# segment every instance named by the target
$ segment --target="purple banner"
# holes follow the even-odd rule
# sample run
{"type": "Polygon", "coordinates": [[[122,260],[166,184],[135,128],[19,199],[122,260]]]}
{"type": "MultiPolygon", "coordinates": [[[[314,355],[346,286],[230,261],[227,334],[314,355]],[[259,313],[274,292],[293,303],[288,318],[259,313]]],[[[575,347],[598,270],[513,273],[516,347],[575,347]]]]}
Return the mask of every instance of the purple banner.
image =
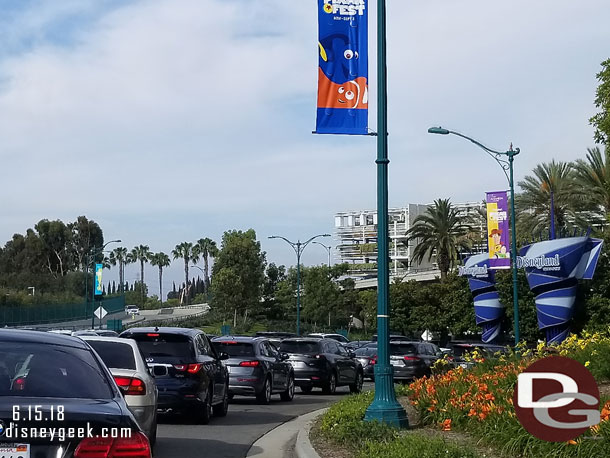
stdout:
{"type": "Polygon", "coordinates": [[[487,225],[488,231],[489,269],[507,269],[511,267],[510,253],[509,230],[508,207],[508,199],[506,190],[497,192],[487,192],[487,225]]]}

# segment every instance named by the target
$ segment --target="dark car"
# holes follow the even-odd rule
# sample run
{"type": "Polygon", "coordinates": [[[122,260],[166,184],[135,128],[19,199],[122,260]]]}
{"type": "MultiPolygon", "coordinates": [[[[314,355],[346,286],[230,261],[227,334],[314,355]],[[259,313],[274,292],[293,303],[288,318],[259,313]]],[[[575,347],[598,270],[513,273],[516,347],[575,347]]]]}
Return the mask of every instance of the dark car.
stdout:
{"type": "Polygon", "coordinates": [[[372,341],[368,340],[354,340],[356,341],[351,341],[345,344],[344,345],[345,348],[353,350],[356,350],[368,344],[372,343],[372,341]]]}
{"type": "Polygon", "coordinates": [[[346,337],[341,334],[331,333],[311,333],[306,336],[307,337],[313,337],[331,339],[335,340],[345,345],[346,344],[350,342],[350,340],[346,337]]]}
{"type": "Polygon", "coordinates": [[[357,360],[362,364],[364,377],[370,379],[374,379],[374,367],[377,361],[377,349],[376,345],[372,346],[363,346],[355,350],[355,355],[357,360]]]}
{"type": "Polygon", "coordinates": [[[507,353],[508,351],[508,346],[503,346],[499,344],[486,344],[478,342],[452,342],[448,345],[451,351],[449,358],[456,367],[460,366],[464,368],[469,368],[475,365],[475,361],[467,361],[465,357],[468,354],[472,353],[476,350],[482,357],[487,358],[492,357],[496,352],[507,353]]]}
{"type": "Polygon", "coordinates": [[[254,395],[260,403],[269,404],[272,394],[279,393],[282,401],[293,401],[295,382],[294,372],[291,364],[287,362],[288,356],[279,352],[267,339],[260,337],[230,337],[226,336],[214,339],[212,343],[217,352],[222,352],[228,354],[229,358],[225,363],[229,373],[229,392],[230,398],[234,395],[254,395]]]}
{"type": "Polygon", "coordinates": [[[218,355],[204,332],[197,329],[162,327],[160,328],[132,328],[122,333],[120,337],[135,339],[154,375],[159,390],[158,407],[161,412],[176,412],[188,414],[204,424],[208,423],[212,415],[225,416],[228,410],[228,387],[229,381],[227,369],[221,360],[228,359],[228,355],[218,355]]]}
{"type": "Polygon", "coordinates": [[[289,354],[289,362],[294,367],[295,383],[305,393],[310,393],[313,387],[320,387],[326,395],[334,393],[337,386],[349,385],[351,392],[356,393],[361,391],[364,377],[362,367],[353,352],[349,352],[337,341],[330,339],[308,338],[292,338],[281,341],[280,352],[289,354]]]}
{"type": "Polygon", "coordinates": [[[130,412],[121,393],[112,376],[100,358],[85,342],[78,338],[43,332],[2,329],[0,333],[0,414],[2,455],[12,457],[23,456],[36,457],[67,457],[80,458],[96,456],[117,456],[108,453],[112,450],[120,450],[125,456],[151,458],[151,448],[147,438],[130,412]],[[41,426],[56,433],[55,437],[34,437],[29,433],[40,431],[41,426]],[[80,428],[83,434],[74,434],[80,428]]]}
{"type": "MultiPolygon", "coordinates": [[[[416,378],[426,375],[430,375],[431,355],[422,353],[426,347],[420,342],[398,341],[394,340],[389,343],[390,364],[394,367],[394,380],[409,382],[416,378]]],[[[365,368],[365,374],[374,380],[374,367],[377,362],[378,354],[378,349],[377,345],[368,345],[357,350],[356,356],[360,360],[368,359],[368,364],[365,368]]]]}

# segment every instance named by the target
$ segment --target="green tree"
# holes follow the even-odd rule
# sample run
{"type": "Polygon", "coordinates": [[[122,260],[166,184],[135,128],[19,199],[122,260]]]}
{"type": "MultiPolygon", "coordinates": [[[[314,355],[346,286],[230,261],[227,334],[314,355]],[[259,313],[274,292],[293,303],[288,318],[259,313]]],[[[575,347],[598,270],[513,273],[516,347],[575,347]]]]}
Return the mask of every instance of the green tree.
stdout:
{"type": "Polygon", "coordinates": [[[51,221],[44,219],[35,224],[35,228],[42,243],[43,252],[41,253],[45,260],[46,268],[54,275],[64,276],[69,271],[73,270],[73,266],[71,253],[72,241],[72,234],[69,228],[60,220],[51,221]]]}
{"type": "MultiPolygon", "coordinates": [[[[261,251],[260,243],[256,238],[256,233],[252,228],[244,232],[236,230],[226,231],[223,235],[220,249],[214,263],[213,270],[213,276],[225,269],[230,269],[232,273],[230,278],[239,280],[233,286],[233,294],[243,299],[237,311],[244,313],[244,323],[249,310],[255,314],[260,311],[263,287],[265,276],[265,253],[261,251]]],[[[212,303],[217,300],[216,294],[220,293],[226,295],[231,291],[221,291],[215,287],[211,289],[214,293],[212,303]]],[[[222,287],[226,287],[228,283],[224,282],[222,287]]],[[[230,275],[225,272],[225,276],[230,275]]]]}
{"type": "Polygon", "coordinates": [[[184,260],[185,282],[185,298],[187,305],[189,302],[188,294],[189,286],[189,263],[196,257],[193,248],[193,244],[190,242],[184,242],[177,244],[172,252],[173,259],[179,259],[179,258],[184,260]]]}
{"type": "Polygon", "coordinates": [[[528,240],[543,231],[549,231],[551,219],[551,193],[553,193],[554,211],[557,231],[568,229],[568,221],[574,221],[579,227],[584,224],[581,216],[576,212],[580,208],[578,200],[578,189],[574,168],[571,163],[552,160],[552,162],[538,164],[533,171],[533,175],[529,175],[518,183],[523,192],[515,199],[518,210],[517,232],[521,238],[528,240]]]}
{"type": "MultiPolygon", "coordinates": [[[[134,247],[131,251],[131,258],[135,261],[140,263],[140,284],[145,286],[144,279],[144,266],[149,260],[151,253],[148,245],[141,245],[134,247]]],[[[144,292],[146,288],[144,287],[140,289],[143,294],[141,298],[141,304],[144,305],[145,299],[144,292]]]]}
{"type": "Polygon", "coordinates": [[[471,243],[468,237],[471,230],[464,216],[460,215],[459,210],[451,206],[450,199],[439,199],[434,202],[433,206],[428,208],[425,213],[416,217],[413,225],[407,232],[407,243],[415,242],[416,246],[413,255],[414,260],[421,262],[426,256],[429,262],[435,254],[437,264],[441,274],[441,281],[445,281],[449,270],[459,258],[459,253],[463,250],[470,250],[471,243]]]}
{"type": "Polygon", "coordinates": [[[234,318],[233,327],[237,327],[237,315],[243,304],[243,299],[242,295],[243,291],[241,280],[238,274],[231,268],[226,267],[214,271],[214,281],[211,286],[211,291],[213,296],[212,307],[221,313],[223,325],[229,320],[229,315],[232,311],[234,318]]]}
{"type": "Polygon", "coordinates": [[[203,258],[204,266],[204,284],[205,292],[207,293],[210,285],[209,270],[209,257],[215,258],[218,254],[218,249],[215,241],[209,238],[203,238],[199,239],[193,248],[197,258],[203,258]]]}
{"type": "Polygon", "coordinates": [[[162,281],[163,269],[171,264],[170,259],[168,255],[162,252],[158,252],[150,255],[150,262],[153,266],[157,266],[159,270],[159,292],[160,290],[159,298],[162,305],[163,303],[163,298],[162,281]]]}
{"type": "Polygon", "coordinates": [[[594,148],[588,148],[586,160],[579,159],[575,162],[574,166],[577,182],[579,186],[579,194],[581,199],[581,203],[585,206],[592,206],[594,211],[604,215],[606,220],[610,220],[610,172],[607,168],[610,163],[610,147],[606,147],[603,154],[598,146],[594,148]]]}
{"type": "Polygon", "coordinates": [[[79,216],[76,222],[68,224],[68,227],[71,232],[72,248],[76,263],[80,267],[82,271],[86,271],[86,265],[89,260],[89,256],[94,253],[97,253],[95,260],[102,257],[101,251],[104,241],[103,233],[99,225],[92,220],[87,219],[85,216],[79,216]]]}
{"type": "Polygon", "coordinates": [[[131,257],[125,247],[118,247],[111,251],[109,258],[110,264],[114,266],[119,265],[119,292],[124,292],[125,276],[125,265],[128,264],[131,257]]]}
{"type": "Polygon", "coordinates": [[[595,127],[594,137],[595,141],[600,144],[610,145],[610,58],[601,63],[602,69],[596,76],[600,83],[596,91],[595,104],[596,108],[602,109],[588,121],[595,127]]]}

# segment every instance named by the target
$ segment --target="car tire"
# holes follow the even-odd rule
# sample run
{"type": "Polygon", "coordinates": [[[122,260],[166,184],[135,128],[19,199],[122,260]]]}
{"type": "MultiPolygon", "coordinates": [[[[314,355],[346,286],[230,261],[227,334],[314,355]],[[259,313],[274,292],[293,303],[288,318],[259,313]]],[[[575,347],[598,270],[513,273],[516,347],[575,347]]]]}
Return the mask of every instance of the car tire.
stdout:
{"type": "Polygon", "coordinates": [[[228,411],[229,399],[228,390],[228,386],[226,386],[225,389],[225,394],[223,398],[223,400],[220,404],[213,406],[213,412],[214,416],[219,417],[224,417],[227,415],[228,411]]]}
{"type": "Polygon", "coordinates": [[[151,449],[155,446],[157,438],[157,422],[156,413],[154,423],[149,436],[149,441],[151,449]]]}
{"type": "Polygon", "coordinates": [[[228,396],[229,401],[233,400],[234,398],[234,394],[229,393],[228,396]]]}
{"type": "Polygon", "coordinates": [[[301,386],[300,389],[302,393],[306,394],[310,394],[312,391],[313,387],[309,386],[301,386]]]}
{"type": "Polygon", "coordinates": [[[196,416],[198,423],[206,425],[208,424],[213,414],[211,400],[212,402],[212,390],[210,386],[207,391],[206,399],[197,412],[196,416]]]}
{"type": "Polygon", "coordinates": [[[288,402],[293,400],[295,388],[294,377],[293,375],[289,375],[288,384],[287,389],[283,392],[280,395],[282,401],[284,401],[288,402]]]}
{"type": "Polygon", "coordinates": [[[269,378],[266,378],[264,383],[263,388],[260,393],[257,394],[257,400],[260,404],[264,404],[265,405],[270,403],[272,390],[271,384],[269,378]]]}
{"type": "Polygon", "coordinates": [[[352,393],[360,393],[362,390],[363,383],[364,379],[363,374],[362,372],[358,371],[356,377],[356,379],[354,383],[349,385],[350,391],[352,393]]]}
{"type": "Polygon", "coordinates": [[[336,390],[337,381],[337,377],[334,371],[330,373],[329,380],[322,388],[324,394],[334,394],[336,390]]]}

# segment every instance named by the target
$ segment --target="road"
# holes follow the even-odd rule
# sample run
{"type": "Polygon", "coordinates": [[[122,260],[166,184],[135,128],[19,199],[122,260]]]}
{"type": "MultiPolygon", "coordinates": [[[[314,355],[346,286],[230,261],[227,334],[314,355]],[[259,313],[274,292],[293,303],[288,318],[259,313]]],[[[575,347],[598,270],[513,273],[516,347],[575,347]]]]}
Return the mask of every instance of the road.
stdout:
{"type": "MultiPolygon", "coordinates": [[[[322,395],[318,388],[308,395],[302,394],[297,387],[293,402],[281,402],[278,395],[274,395],[269,405],[259,405],[254,398],[236,396],[231,402],[228,415],[223,418],[213,418],[209,425],[197,425],[176,416],[159,417],[158,436],[154,458],[174,458],[178,456],[182,458],[208,457],[219,458],[237,458],[244,457],[252,444],[260,437],[277,426],[303,414],[325,407],[349,394],[349,387],[340,387],[334,396],[322,395]]],[[[368,381],[363,389],[372,389],[373,384],[368,381]]]]}

